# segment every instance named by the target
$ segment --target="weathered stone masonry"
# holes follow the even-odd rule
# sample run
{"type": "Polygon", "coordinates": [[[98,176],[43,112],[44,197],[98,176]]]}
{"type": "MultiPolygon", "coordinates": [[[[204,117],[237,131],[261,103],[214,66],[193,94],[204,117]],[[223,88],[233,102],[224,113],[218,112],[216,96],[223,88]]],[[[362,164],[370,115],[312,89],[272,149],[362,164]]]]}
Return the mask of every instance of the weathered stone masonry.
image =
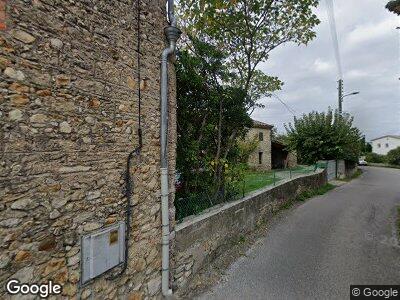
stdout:
{"type": "MultiPolygon", "coordinates": [[[[105,274],[84,287],[80,288],[80,235],[125,218],[124,178],[127,156],[137,145],[138,98],[137,47],[136,23],[137,19],[136,0],[82,0],[78,1],[44,0],[21,1],[11,0],[6,2],[6,30],[0,32],[0,64],[1,72],[0,95],[0,145],[1,149],[0,168],[0,281],[1,285],[0,298],[5,296],[4,284],[10,278],[17,278],[26,283],[52,280],[63,285],[63,296],[108,299],[125,296],[135,299],[160,296],[161,247],[159,165],[159,98],[160,56],[165,45],[163,29],[166,25],[165,2],[160,0],[141,0],[141,73],[143,143],[142,156],[131,165],[134,183],[133,208],[128,268],[123,275],[110,281],[105,274]]],[[[173,70],[170,70],[171,95],[170,100],[170,174],[174,173],[175,139],[175,91],[173,70]]],[[[175,219],[172,204],[171,219],[175,219]]],[[[170,186],[173,191],[173,175],[170,186]]]]}
{"type": "Polygon", "coordinates": [[[174,269],[174,283],[177,289],[184,290],[195,274],[208,265],[220,254],[230,247],[232,242],[236,240],[241,236],[253,230],[263,222],[269,220],[275,212],[279,211],[286,204],[294,200],[297,195],[306,190],[319,187],[327,183],[326,171],[319,169],[314,174],[302,175],[294,179],[281,181],[275,186],[270,186],[253,192],[240,200],[215,206],[199,215],[187,217],[184,221],[176,226],[176,234],[175,241],[176,245],[174,253],[175,264],[174,269]]]}

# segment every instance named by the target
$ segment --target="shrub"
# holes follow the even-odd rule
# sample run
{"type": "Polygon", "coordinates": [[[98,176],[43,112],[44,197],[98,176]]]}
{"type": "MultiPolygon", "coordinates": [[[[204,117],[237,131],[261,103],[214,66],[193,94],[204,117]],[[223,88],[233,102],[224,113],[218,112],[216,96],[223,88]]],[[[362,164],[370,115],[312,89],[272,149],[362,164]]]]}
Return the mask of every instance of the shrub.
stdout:
{"type": "Polygon", "coordinates": [[[375,153],[367,153],[366,157],[366,161],[372,163],[384,163],[385,161],[385,157],[384,155],[380,155],[375,153]]]}
{"type": "Polygon", "coordinates": [[[386,158],[387,159],[387,163],[395,165],[400,165],[400,147],[398,147],[394,149],[389,151],[386,158]]]}
{"type": "Polygon", "coordinates": [[[340,114],[329,109],[328,112],[312,112],[308,114],[304,114],[300,117],[294,117],[294,123],[284,124],[287,132],[287,137],[285,141],[287,150],[292,151],[297,151],[298,161],[307,164],[312,164],[319,160],[336,159],[342,159],[354,161],[358,161],[361,151],[361,133],[357,128],[353,126],[353,117],[347,114],[340,114]]]}

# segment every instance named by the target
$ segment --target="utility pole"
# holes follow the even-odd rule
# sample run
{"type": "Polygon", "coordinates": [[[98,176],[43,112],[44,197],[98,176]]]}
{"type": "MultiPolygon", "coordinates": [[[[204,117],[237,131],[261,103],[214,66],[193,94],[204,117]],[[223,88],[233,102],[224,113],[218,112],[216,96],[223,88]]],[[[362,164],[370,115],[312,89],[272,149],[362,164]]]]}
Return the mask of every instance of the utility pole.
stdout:
{"type": "Polygon", "coordinates": [[[355,95],[359,94],[360,92],[357,91],[349,93],[344,95],[343,92],[343,79],[339,79],[338,82],[338,109],[339,115],[342,115],[343,110],[342,107],[343,103],[343,99],[348,96],[355,95]]]}
{"type": "Polygon", "coordinates": [[[342,112],[343,95],[343,81],[344,80],[340,79],[338,81],[338,107],[339,113],[341,116],[342,112]]]}

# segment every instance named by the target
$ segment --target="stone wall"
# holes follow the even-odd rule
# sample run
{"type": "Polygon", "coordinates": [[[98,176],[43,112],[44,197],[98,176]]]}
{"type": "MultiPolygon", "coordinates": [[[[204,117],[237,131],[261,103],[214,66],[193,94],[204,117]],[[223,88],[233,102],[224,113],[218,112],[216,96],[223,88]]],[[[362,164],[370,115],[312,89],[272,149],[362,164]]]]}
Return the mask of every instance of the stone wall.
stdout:
{"type": "Polygon", "coordinates": [[[185,286],[192,275],[197,273],[203,266],[207,266],[218,254],[223,252],[229,246],[231,241],[236,240],[240,236],[252,230],[262,221],[267,220],[277,211],[288,202],[295,198],[297,195],[305,190],[315,188],[324,185],[327,181],[325,170],[318,169],[313,175],[306,175],[290,180],[281,181],[277,186],[270,186],[252,193],[244,198],[237,201],[214,207],[198,216],[193,216],[188,218],[176,226],[176,250],[174,254],[175,264],[174,274],[175,284],[175,288],[181,288],[185,286]]]}
{"type": "MultiPolygon", "coordinates": [[[[0,281],[1,285],[0,298],[5,297],[4,284],[10,278],[18,278],[25,283],[53,280],[63,285],[63,295],[69,298],[113,299],[125,295],[138,299],[160,295],[161,273],[161,238],[159,168],[159,131],[160,57],[165,44],[163,29],[166,25],[165,1],[157,0],[141,1],[141,72],[143,147],[141,156],[132,163],[132,178],[134,182],[133,207],[128,267],[124,274],[112,280],[103,275],[84,287],[80,287],[80,236],[91,231],[122,220],[125,216],[124,175],[128,155],[138,144],[138,123],[137,6],[137,1],[129,0],[66,1],[56,0],[8,0],[6,4],[6,29],[0,32],[0,67],[1,71],[0,108],[0,146],[1,150],[0,169],[0,281]]],[[[171,82],[170,113],[170,174],[174,173],[174,158],[176,134],[175,125],[175,78],[170,67],[171,82]]],[[[171,204],[171,220],[175,218],[171,204]]]]}
{"type": "Polygon", "coordinates": [[[250,167],[262,170],[271,170],[271,133],[270,129],[264,128],[260,128],[254,127],[249,130],[247,134],[247,139],[250,140],[257,139],[259,142],[257,147],[250,155],[248,160],[248,164],[250,167]],[[259,163],[259,153],[262,152],[262,164],[259,163]],[[259,141],[259,132],[263,134],[263,140],[259,141]]]}
{"type": "Polygon", "coordinates": [[[297,153],[295,152],[289,152],[287,158],[288,164],[287,162],[287,167],[290,168],[294,167],[298,165],[297,160],[297,153]]]}

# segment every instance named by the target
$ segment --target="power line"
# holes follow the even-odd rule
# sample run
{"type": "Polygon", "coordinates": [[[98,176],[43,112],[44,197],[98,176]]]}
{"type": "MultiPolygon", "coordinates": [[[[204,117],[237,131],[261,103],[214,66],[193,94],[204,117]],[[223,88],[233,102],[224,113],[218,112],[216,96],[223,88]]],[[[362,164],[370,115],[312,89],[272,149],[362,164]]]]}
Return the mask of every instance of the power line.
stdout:
{"type": "Polygon", "coordinates": [[[341,60],[339,48],[337,32],[335,18],[333,2],[333,0],[326,0],[327,11],[330,27],[331,34],[333,45],[336,62],[338,71],[338,75],[339,79],[343,79],[341,60]]]}
{"type": "Polygon", "coordinates": [[[284,106],[294,117],[297,114],[295,110],[288,105],[279,97],[275,94],[270,94],[273,96],[284,105],[284,106]]]}

